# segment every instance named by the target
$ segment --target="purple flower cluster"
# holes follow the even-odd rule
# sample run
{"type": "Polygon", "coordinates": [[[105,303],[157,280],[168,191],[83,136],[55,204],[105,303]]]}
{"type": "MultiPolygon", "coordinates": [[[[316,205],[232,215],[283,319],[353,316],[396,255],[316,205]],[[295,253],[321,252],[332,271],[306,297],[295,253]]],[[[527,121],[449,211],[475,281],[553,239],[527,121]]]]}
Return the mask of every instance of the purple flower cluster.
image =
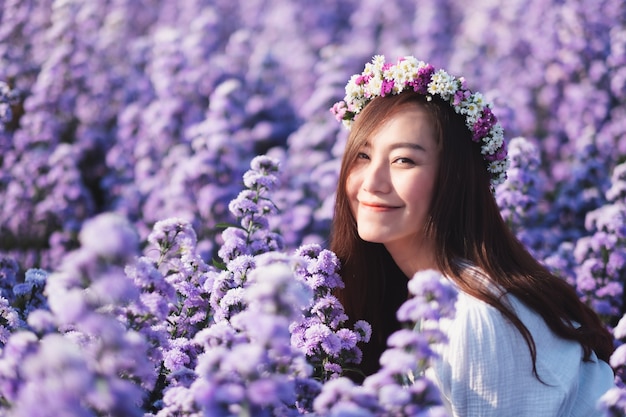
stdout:
{"type": "Polygon", "coordinates": [[[314,382],[308,380],[312,369],[303,353],[291,346],[289,324],[309,302],[310,298],[307,287],[294,277],[292,269],[286,263],[271,261],[250,271],[245,289],[242,293],[242,301],[247,308],[232,315],[228,321],[217,322],[199,334],[196,339],[203,342],[204,351],[199,357],[195,370],[197,377],[188,389],[188,394],[183,394],[183,387],[173,388],[175,395],[166,391],[163,410],[157,416],[178,415],[190,401],[179,401],[185,398],[193,398],[192,407],[208,415],[220,416],[239,415],[246,413],[250,415],[300,415],[298,404],[307,398],[302,398],[303,386],[311,386],[314,382]]]}
{"type": "MultiPolygon", "coordinates": [[[[300,320],[310,303],[312,292],[305,283],[294,276],[294,259],[273,249],[272,239],[266,218],[275,209],[268,193],[276,186],[278,167],[277,162],[264,156],[252,159],[250,170],[243,177],[246,188],[229,206],[233,214],[240,223],[240,227],[230,227],[223,232],[224,246],[234,239],[240,239],[231,246],[237,251],[221,252],[224,270],[211,267],[204,271],[195,271],[193,276],[203,276],[203,281],[190,285],[206,297],[202,308],[198,307],[195,311],[205,314],[203,328],[190,328],[168,342],[174,347],[165,353],[164,366],[172,372],[163,394],[162,406],[157,416],[204,413],[211,415],[297,415],[309,407],[313,397],[319,390],[318,383],[310,378],[312,368],[303,352],[291,345],[290,323],[300,320]],[[174,374],[178,372],[169,363],[173,360],[185,366],[188,378],[182,380],[174,374]],[[191,347],[196,354],[192,361],[188,352],[191,347]]],[[[182,259],[186,251],[196,243],[191,229],[178,222],[172,221],[151,235],[150,240],[162,247],[171,248],[182,259]]],[[[181,300],[188,300],[192,294],[178,294],[181,300]]]]}
{"type": "Polygon", "coordinates": [[[623,294],[626,281],[626,202],[619,191],[625,187],[626,181],[626,164],[622,163],[615,168],[611,180],[611,186],[606,194],[608,203],[594,210],[587,213],[585,225],[590,234],[577,240],[573,253],[576,264],[576,287],[582,298],[603,317],[607,323],[615,323],[623,314],[623,294]]]}
{"type": "Polygon", "coordinates": [[[278,173],[278,160],[265,156],[257,156],[251,162],[251,169],[244,173],[243,180],[246,187],[229,205],[229,211],[240,221],[240,227],[228,227],[222,235],[224,241],[218,253],[223,262],[228,262],[242,255],[253,255],[283,249],[282,240],[280,235],[269,230],[269,223],[267,216],[276,213],[276,208],[273,202],[268,198],[268,194],[278,186],[278,177],[274,174],[278,173]]]}
{"type": "Polygon", "coordinates": [[[387,341],[389,347],[380,357],[381,370],[366,378],[361,387],[344,377],[332,380],[324,385],[320,394],[315,400],[314,409],[318,414],[332,416],[359,415],[368,416],[410,416],[421,415],[446,416],[447,412],[441,402],[439,390],[424,374],[430,363],[437,358],[437,349],[447,342],[445,335],[438,327],[439,320],[454,318],[457,291],[448,280],[436,271],[428,270],[416,274],[409,282],[409,291],[412,297],[401,306],[397,318],[408,326],[392,334],[387,341]]]}
{"type": "MultiPolygon", "coordinates": [[[[104,214],[88,221],[80,232],[81,248],[67,255],[59,268],[47,277],[45,285],[49,310],[32,310],[28,316],[28,323],[32,329],[12,333],[0,355],[0,384],[7,389],[2,389],[2,403],[8,405],[7,415],[60,415],[66,413],[84,416],[103,414],[137,416],[142,415],[142,399],[158,378],[156,369],[148,359],[145,339],[137,332],[125,327],[116,314],[137,300],[139,291],[124,273],[124,265],[132,260],[138,249],[138,236],[126,220],[115,214],[104,214]]],[[[41,285],[46,274],[32,270],[27,272],[24,284],[32,289],[41,285]]]]}
{"type": "Polygon", "coordinates": [[[292,344],[306,354],[308,361],[314,366],[314,377],[322,381],[328,380],[342,375],[344,371],[360,363],[363,355],[357,343],[368,343],[371,335],[371,327],[367,322],[361,321],[356,322],[353,329],[345,328],[345,323],[348,319],[340,302],[332,293],[334,288],[343,287],[343,282],[339,276],[340,262],[334,253],[315,244],[302,245],[296,251],[294,256],[302,261],[296,270],[297,276],[306,283],[313,293],[312,304],[307,310],[302,319],[293,322],[290,327],[292,344]]]}
{"type": "Polygon", "coordinates": [[[507,174],[507,180],[496,187],[496,200],[503,218],[521,241],[530,249],[540,253],[541,246],[546,244],[546,237],[542,235],[541,230],[536,226],[540,224],[541,216],[539,204],[541,196],[541,179],[539,175],[539,169],[541,164],[539,150],[535,144],[523,137],[517,137],[510,140],[507,145],[509,154],[510,164],[507,174]]]}
{"type": "Polygon", "coordinates": [[[153,360],[161,370],[161,378],[152,393],[153,401],[159,401],[163,391],[169,386],[188,385],[195,379],[194,371],[201,348],[193,341],[194,336],[211,321],[211,313],[207,306],[209,302],[209,293],[205,287],[211,267],[207,265],[198,253],[196,233],[189,223],[178,218],[170,218],[156,223],[147,240],[150,244],[144,250],[145,256],[139,259],[127,272],[144,291],[142,292],[140,309],[132,315],[138,318],[146,330],[143,332],[151,342],[153,360]]]}

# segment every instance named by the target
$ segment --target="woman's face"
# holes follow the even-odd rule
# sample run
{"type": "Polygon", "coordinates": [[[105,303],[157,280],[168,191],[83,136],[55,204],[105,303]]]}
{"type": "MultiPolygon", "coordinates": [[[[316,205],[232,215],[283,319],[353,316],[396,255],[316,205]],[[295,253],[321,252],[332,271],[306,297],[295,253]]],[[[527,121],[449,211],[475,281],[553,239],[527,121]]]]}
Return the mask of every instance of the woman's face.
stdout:
{"type": "Polygon", "coordinates": [[[369,137],[359,150],[357,158],[349,172],[346,184],[346,190],[352,212],[356,220],[359,236],[366,241],[384,244],[391,254],[401,252],[406,253],[424,248],[424,229],[433,192],[439,159],[439,148],[436,141],[434,128],[429,116],[421,106],[413,104],[407,104],[369,137]]]}

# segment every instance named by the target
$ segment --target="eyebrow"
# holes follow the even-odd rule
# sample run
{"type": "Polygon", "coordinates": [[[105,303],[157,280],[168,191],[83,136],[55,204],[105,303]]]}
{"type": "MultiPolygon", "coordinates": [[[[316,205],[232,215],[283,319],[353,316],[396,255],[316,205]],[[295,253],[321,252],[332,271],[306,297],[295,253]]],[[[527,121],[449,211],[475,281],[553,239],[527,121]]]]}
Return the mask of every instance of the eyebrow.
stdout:
{"type": "Polygon", "coordinates": [[[392,149],[407,148],[424,151],[425,153],[426,149],[421,145],[416,143],[410,142],[399,142],[397,143],[393,143],[390,148],[392,149]]]}
{"type": "MultiPolygon", "coordinates": [[[[392,144],[391,143],[390,149],[393,150],[402,148],[406,148],[427,152],[426,147],[425,149],[422,145],[412,142],[397,142],[392,144]]],[[[363,147],[369,148],[371,147],[370,143],[366,142],[363,147]]]]}

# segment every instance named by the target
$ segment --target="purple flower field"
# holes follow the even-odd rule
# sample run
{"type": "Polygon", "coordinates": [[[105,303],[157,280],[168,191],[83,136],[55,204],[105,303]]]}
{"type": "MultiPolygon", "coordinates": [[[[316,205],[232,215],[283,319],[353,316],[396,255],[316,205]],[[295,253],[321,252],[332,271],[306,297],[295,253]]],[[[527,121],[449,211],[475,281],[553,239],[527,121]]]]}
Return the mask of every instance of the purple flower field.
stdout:
{"type": "MultiPolygon", "coordinates": [[[[427,337],[407,330],[393,334],[381,361],[382,369],[359,385],[342,375],[360,361],[361,347],[372,331],[365,321],[351,326],[332,289],[342,285],[337,257],[326,248],[341,155],[347,134],[328,109],[343,97],[346,81],[377,53],[394,58],[409,54],[466,79],[470,88],[483,92],[503,125],[511,159],[507,180],[495,192],[503,216],[536,257],[576,288],[582,299],[597,311],[614,334],[617,349],[611,360],[618,387],[605,395],[600,404],[608,416],[626,415],[626,97],[626,3],[622,0],[526,0],[465,2],[460,0],[189,0],[2,0],[0,8],[0,416],[363,416],[445,416],[436,387],[422,375],[439,343],[447,342],[435,331],[427,337]]],[[[443,277],[426,271],[398,314],[409,330],[417,321],[436,321],[454,315],[454,297],[443,277]]]]}

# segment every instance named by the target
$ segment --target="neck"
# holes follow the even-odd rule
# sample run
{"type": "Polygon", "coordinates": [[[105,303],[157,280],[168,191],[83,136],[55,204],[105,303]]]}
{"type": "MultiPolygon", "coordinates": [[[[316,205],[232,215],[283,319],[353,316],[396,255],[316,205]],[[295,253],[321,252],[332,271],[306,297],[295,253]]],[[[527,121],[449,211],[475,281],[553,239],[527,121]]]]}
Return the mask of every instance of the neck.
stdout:
{"type": "Polygon", "coordinates": [[[389,244],[385,244],[386,249],[390,254],[396,264],[405,275],[410,279],[418,272],[429,269],[438,270],[435,254],[434,245],[429,242],[422,241],[415,245],[406,245],[405,243],[389,244]]]}

